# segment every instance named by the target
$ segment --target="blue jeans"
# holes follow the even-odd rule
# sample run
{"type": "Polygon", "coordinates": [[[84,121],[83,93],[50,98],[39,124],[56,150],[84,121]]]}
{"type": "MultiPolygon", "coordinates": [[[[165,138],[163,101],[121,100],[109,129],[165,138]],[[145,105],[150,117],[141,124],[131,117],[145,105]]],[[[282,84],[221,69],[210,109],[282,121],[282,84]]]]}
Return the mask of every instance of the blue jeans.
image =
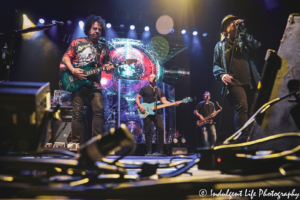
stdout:
{"type": "Polygon", "coordinates": [[[72,142],[77,143],[79,143],[80,138],[82,129],[83,113],[83,109],[84,99],[87,97],[91,104],[94,113],[92,127],[92,131],[93,137],[97,135],[102,134],[103,129],[104,117],[103,98],[102,91],[98,89],[94,88],[91,88],[83,86],[78,90],[71,95],[72,99],[73,113],[71,129],[72,129],[72,142]]]}
{"type": "Polygon", "coordinates": [[[210,137],[211,141],[210,140],[211,144],[211,147],[214,147],[216,142],[216,132],[215,125],[205,125],[201,127],[202,129],[203,136],[204,142],[204,147],[209,147],[208,136],[210,137]]]}

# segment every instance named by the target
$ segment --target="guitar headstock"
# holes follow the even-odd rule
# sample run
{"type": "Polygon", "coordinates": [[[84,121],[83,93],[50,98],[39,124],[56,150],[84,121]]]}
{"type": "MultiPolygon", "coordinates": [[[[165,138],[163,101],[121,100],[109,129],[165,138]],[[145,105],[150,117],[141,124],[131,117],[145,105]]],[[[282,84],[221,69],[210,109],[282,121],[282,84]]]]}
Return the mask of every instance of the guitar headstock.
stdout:
{"type": "Polygon", "coordinates": [[[187,97],[183,99],[182,102],[182,103],[186,103],[194,101],[193,100],[193,99],[189,97],[187,97]]]}
{"type": "Polygon", "coordinates": [[[129,65],[133,63],[136,63],[137,61],[137,59],[126,59],[126,64],[129,65]]]}

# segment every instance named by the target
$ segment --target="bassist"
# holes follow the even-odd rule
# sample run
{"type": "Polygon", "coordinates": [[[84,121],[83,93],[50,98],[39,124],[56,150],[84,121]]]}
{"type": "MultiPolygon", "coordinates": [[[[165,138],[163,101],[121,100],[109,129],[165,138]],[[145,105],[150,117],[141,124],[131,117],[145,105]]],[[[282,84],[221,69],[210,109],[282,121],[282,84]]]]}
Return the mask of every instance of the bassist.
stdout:
{"type": "MultiPolygon", "coordinates": [[[[111,61],[110,52],[107,45],[99,42],[100,37],[105,31],[105,21],[99,16],[91,15],[86,19],[84,27],[84,33],[88,36],[85,38],[79,38],[74,40],[63,57],[61,68],[65,68],[65,70],[69,70],[73,75],[75,77],[81,80],[86,79],[87,75],[84,74],[84,70],[79,68],[93,61],[100,65],[105,65],[107,73],[111,73],[114,69],[114,67],[110,65],[111,61]]],[[[93,137],[102,133],[104,118],[103,97],[100,85],[101,73],[91,76],[91,78],[94,83],[89,85],[85,85],[76,91],[72,93],[71,98],[72,96],[73,113],[71,129],[72,129],[72,143],[79,143],[81,132],[82,131],[83,105],[84,100],[86,97],[90,101],[94,115],[92,127],[92,131],[93,137]]]]}
{"type": "MultiPolygon", "coordinates": [[[[208,91],[204,93],[203,96],[204,101],[200,102],[197,106],[196,111],[195,109],[194,114],[200,118],[201,122],[204,122],[207,117],[215,114],[215,107],[214,103],[209,101],[210,99],[210,94],[208,91]]],[[[211,143],[210,147],[212,148],[215,146],[216,140],[216,132],[215,125],[212,123],[208,123],[208,124],[201,126],[202,132],[203,133],[204,147],[209,147],[209,143],[208,138],[209,136],[211,139],[210,143],[211,143]]]]}
{"type": "MultiPolygon", "coordinates": [[[[155,100],[155,95],[157,95],[157,101],[161,101],[164,105],[170,103],[167,101],[163,91],[156,87],[156,75],[152,73],[149,77],[149,79],[150,85],[146,86],[142,88],[137,96],[136,100],[136,104],[137,104],[141,113],[145,113],[145,109],[140,102],[140,100],[143,96],[143,103],[153,103],[155,100]]],[[[149,115],[145,118],[143,119],[144,125],[144,129],[146,142],[146,146],[148,154],[152,153],[151,132],[151,122],[153,121],[155,125],[159,135],[158,153],[161,154],[163,153],[164,131],[163,120],[161,115],[158,111],[158,115],[149,115]]],[[[179,103],[174,104],[177,106],[178,104],[179,103]]]]}

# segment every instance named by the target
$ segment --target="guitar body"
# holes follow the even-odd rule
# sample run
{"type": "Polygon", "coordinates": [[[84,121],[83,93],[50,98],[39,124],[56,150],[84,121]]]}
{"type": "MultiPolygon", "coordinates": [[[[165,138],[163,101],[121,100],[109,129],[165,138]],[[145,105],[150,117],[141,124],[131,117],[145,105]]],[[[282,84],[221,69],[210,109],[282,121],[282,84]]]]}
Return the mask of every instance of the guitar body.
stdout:
{"type": "MultiPolygon", "coordinates": [[[[78,89],[84,85],[88,85],[93,83],[93,82],[88,80],[88,79],[81,80],[76,77],[68,70],[67,70],[62,74],[61,81],[63,86],[65,90],[70,91],[68,92],[73,92],[78,90],[78,89]]],[[[86,72],[90,70],[94,67],[96,63],[94,62],[92,62],[82,67],[78,67],[86,72]]]]}
{"type": "MultiPolygon", "coordinates": [[[[153,106],[154,108],[155,104],[154,102],[149,104],[147,103],[142,103],[142,105],[145,109],[145,113],[141,113],[139,109],[138,108],[138,113],[140,118],[145,118],[149,115],[155,115],[155,111],[153,110],[152,109],[153,106]]],[[[157,104],[160,104],[160,101],[157,101],[157,104]]]]}

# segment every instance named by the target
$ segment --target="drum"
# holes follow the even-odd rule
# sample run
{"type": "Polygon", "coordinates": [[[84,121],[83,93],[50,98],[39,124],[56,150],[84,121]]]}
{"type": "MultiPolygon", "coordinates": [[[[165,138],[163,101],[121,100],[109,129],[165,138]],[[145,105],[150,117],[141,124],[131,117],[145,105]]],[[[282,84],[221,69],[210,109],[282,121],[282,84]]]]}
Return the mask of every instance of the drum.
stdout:
{"type": "Polygon", "coordinates": [[[134,138],[136,143],[141,143],[143,141],[142,132],[142,126],[139,122],[131,120],[129,121],[127,121],[126,124],[127,127],[129,132],[131,133],[134,138]]]}

